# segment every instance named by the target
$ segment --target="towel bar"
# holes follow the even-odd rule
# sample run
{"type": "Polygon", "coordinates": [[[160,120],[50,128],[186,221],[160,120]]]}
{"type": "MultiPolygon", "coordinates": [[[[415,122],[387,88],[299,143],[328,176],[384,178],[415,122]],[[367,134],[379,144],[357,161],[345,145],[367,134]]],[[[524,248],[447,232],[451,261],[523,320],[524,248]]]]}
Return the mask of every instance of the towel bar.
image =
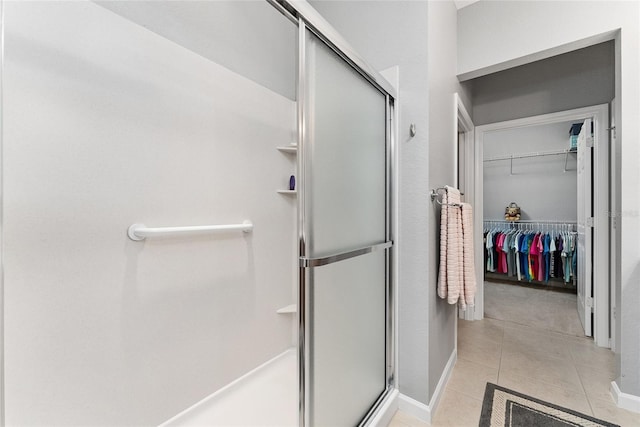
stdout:
{"type": "MultiPolygon", "coordinates": [[[[439,191],[442,190],[442,191],[446,191],[447,190],[443,187],[438,187],[440,188],[433,189],[431,190],[430,195],[432,201],[436,201],[439,205],[444,205],[439,199],[438,201],[438,196],[440,195],[439,191]]],[[[455,203],[450,203],[452,204],[446,204],[446,206],[460,207],[463,205],[455,203]]],[[[460,193],[461,197],[465,193],[460,193]]]]}

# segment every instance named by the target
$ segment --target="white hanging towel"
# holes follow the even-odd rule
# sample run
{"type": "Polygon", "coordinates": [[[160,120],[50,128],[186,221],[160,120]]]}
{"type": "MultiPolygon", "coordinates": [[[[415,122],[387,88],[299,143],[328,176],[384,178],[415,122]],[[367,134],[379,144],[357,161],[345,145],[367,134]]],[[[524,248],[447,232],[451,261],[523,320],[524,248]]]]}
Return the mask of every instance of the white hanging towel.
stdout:
{"type": "Polygon", "coordinates": [[[476,287],[473,238],[473,216],[471,204],[462,203],[459,190],[446,185],[442,201],[440,240],[440,260],[438,280],[438,295],[450,304],[458,303],[463,311],[468,306],[474,306],[476,287]]]}
{"type": "Polygon", "coordinates": [[[466,308],[464,295],[463,252],[463,240],[461,210],[458,206],[454,206],[460,204],[460,191],[450,186],[445,186],[445,192],[442,198],[440,241],[440,260],[438,284],[438,294],[442,299],[446,298],[449,304],[454,304],[459,301],[462,308],[466,308]]]}
{"type": "Polygon", "coordinates": [[[447,298],[448,289],[447,278],[447,232],[448,210],[447,206],[448,200],[448,195],[445,187],[445,191],[442,197],[442,205],[440,223],[440,257],[438,279],[437,288],[438,296],[443,299],[447,298]]]}

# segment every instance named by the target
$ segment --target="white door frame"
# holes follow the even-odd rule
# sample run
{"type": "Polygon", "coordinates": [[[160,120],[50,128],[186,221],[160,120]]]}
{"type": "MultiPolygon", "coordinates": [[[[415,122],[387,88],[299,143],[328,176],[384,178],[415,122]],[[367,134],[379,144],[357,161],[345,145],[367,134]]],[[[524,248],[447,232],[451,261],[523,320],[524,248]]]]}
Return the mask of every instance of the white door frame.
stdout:
{"type": "Polygon", "coordinates": [[[473,195],[473,203],[475,214],[474,224],[475,230],[475,256],[477,271],[477,289],[474,319],[479,320],[484,317],[484,258],[482,241],[483,217],[483,141],[485,133],[499,130],[585,119],[591,117],[594,123],[594,190],[594,238],[593,265],[594,300],[593,304],[594,316],[593,330],[595,343],[601,347],[610,347],[609,322],[610,324],[609,275],[609,177],[608,147],[609,109],[608,104],[593,106],[524,118],[477,126],[475,130],[474,149],[474,171],[466,171],[474,176],[473,195]]]}
{"type": "Polygon", "coordinates": [[[616,112],[615,108],[616,102],[615,97],[610,104],[609,134],[610,142],[609,152],[610,162],[609,161],[610,169],[609,173],[610,179],[609,185],[610,205],[610,243],[610,282],[611,286],[610,299],[611,312],[610,313],[610,338],[611,350],[616,352],[616,286],[619,266],[617,248],[618,246],[616,229],[620,227],[620,216],[613,214],[618,204],[616,190],[615,177],[619,175],[617,170],[616,151],[617,138],[616,129],[616,112]]]}
{"type": "MultiPolygon", "coordinates": [[[[475,127],[470,115],[467,110],[458,93],[454,93],[454,120],[455,154],[454,158],[455,164],[455,176],[457,182],[459,175],[460,160],[459,149],[459,133],[463,133],[463,141],[465,165],[464,183],[455,182],[455,186],[464,190],[464,200],[470,203],[474,200],[474,175],[473,173],[475,160],[474,157],[474,131],[475,127]]],[[[468,306],[466,310],[459,310],[459,318],[467,320],[474,320],[474,312],[473,307],[468,306]]],[[[480,268],[476,261],[476,269],[480,268]]]]}

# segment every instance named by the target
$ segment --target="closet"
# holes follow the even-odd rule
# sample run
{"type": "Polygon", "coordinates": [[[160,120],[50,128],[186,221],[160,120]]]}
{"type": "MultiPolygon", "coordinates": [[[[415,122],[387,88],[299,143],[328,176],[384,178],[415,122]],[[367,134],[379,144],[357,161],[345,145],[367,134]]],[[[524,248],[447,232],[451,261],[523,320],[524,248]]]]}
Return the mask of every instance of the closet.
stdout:
{"type": "Polygon", "coordinates": [[[591,179],[591,162],[588,145],[592,135],[591,119],[541,123],[535,125],[508,127],[484,133],[483,142],[483,231],[485,295],[485,316],[515,321],[531,318],[558,331],[577,335],[590,334],[589,327],[581,317],[587,317],[578,308],[585,292],[579,292],[590,270],[586,260],[591,248],[578,237],[579,223],[585,224],[585,217],[591,217],[591,187],[586,188],[587,179],[591,179]],[[517,318],[511,318],[504,306],[520,302],[517,318]],[[515,205],[519,206],[519,217],[510,216],[507,210],[515,205]],[[581,139],[581,150],[577,149],[578,133],[581,139]]]}

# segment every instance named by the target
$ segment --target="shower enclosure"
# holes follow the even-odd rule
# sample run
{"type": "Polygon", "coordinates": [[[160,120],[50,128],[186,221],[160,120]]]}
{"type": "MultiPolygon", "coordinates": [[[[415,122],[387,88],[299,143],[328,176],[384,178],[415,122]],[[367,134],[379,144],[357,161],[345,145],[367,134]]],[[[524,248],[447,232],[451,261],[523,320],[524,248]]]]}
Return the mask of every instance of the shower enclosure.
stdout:
{"type": "Polygon", "coordinates": [[[84,1],[2,2],[2,117],[3,419],[6,425],[365,425],[393,389],[392,190],[394,88],[368,67],[307,2],[269,1],[84,1]]]}

